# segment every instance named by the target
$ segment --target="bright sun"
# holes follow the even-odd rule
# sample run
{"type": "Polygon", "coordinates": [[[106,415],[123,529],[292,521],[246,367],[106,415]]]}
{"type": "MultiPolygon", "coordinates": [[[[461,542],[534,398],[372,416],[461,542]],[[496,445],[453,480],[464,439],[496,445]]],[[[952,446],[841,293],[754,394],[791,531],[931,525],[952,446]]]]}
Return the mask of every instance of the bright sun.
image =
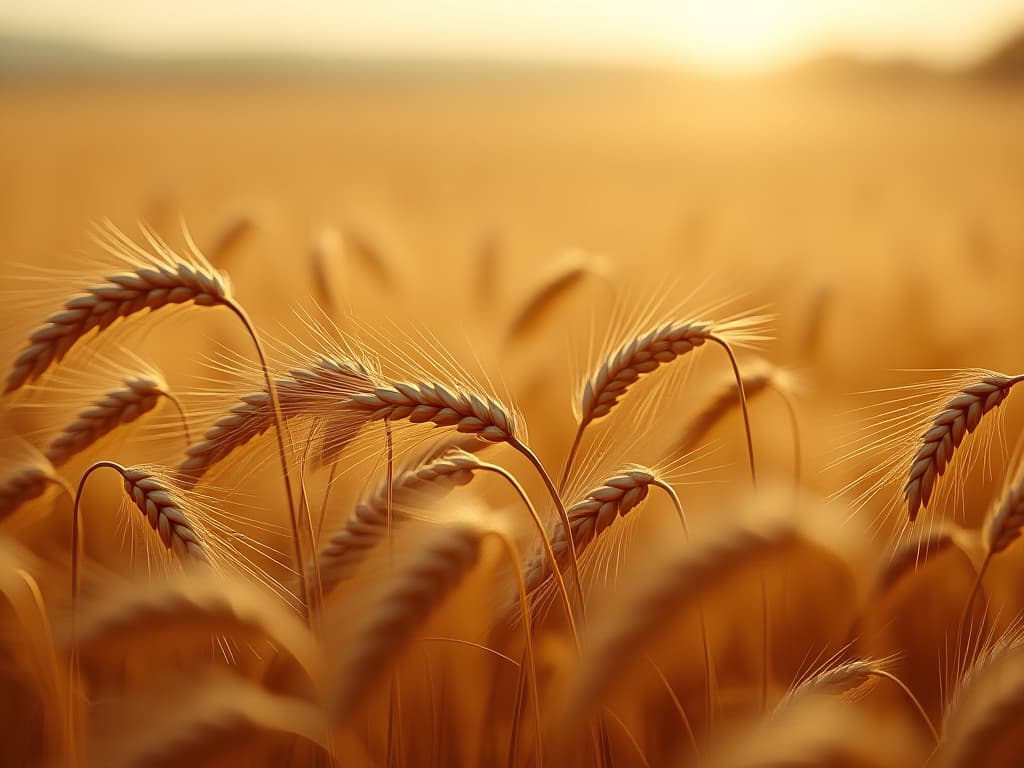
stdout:
{"type": "Polygon", "coordinates": [[[806,0],[764,0],[760,2],[747,0],[681,0],[674,12],[681,30],[683,43],[682,53],[685,58],[699,64],[727,70],[743,70],[757,68],[767,63],[784,60],[798,54],[814,35],[820,3],[806,0]]]}

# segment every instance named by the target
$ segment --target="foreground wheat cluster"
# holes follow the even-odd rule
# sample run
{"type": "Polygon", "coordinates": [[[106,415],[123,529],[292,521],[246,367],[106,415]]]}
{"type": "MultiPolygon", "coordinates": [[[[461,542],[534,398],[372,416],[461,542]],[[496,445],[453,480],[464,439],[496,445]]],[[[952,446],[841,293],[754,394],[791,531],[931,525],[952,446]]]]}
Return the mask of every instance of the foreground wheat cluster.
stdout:
{"type": "MultiPolygon", "coordinates": [[[[324,284],[327,234],[315,243],[311,280],[322,309],[273,332],[251,321],[244,299],[191,241],[174,248],[148,228],[136,239],[105,225],[96,238],[111,267],[101,274],[68,274],[64,299],[30,312],[7,373],[0,509],[0,590],[3,594],[3,711],[9,734],[3,765],[527,766],[815,766],[1014,765],[1022,759],[1018,722],[1024,707],[1024,651],[1016,617],[990,581],[1024,526],[1024,475],[1012,466],[981,528],[960,527],[964,477],[997,449],[986,439],[1021,377],[984,370],[958,371],[882,406],[873,430],[841,459],[865,467],[858,480],[826,499],[808,490],[801,446],[799,387],[790,371],[763,358],[771,319],[757,310],[691,314],[674,308],[609,330],[604,349],[586,362],[575,395],[546,380],[515,408],[507,390],[442,349],[430,333],[368,330],[337,311],[339,287],[324,284]],[[202,356],[196,381],[160,373],[148,362],[146,337],[126,333],[176,312],[180,354],[202,356]],[[950,615],[919,611],[940,582],[956,608],[950,615]],[[692,485],[715,472],[714,443],[727,448],[727,481],[692,485]],[[947,653],[937,659],[910,629],[923,621],[947,653]],[[204,354],[197,329],[217,325],[223,344],[204,354]],[[693,387],[715,368],[722,377],[717,389],[693,387]],[[666,428],[667,414],[688,413],[680,432],[666,428]],[[46,427],[25,417],[44,412],[46,427]]],[[[552,317],[605,267],[576,252],[536,285],[493,346],[509,357],[559,330],[552,317]]],[[[479,293],[494,298],[494,253],[481,254],[479,293]]],[[[389,266],[364,243],[383,290],[396,290],[389,266]]]]}

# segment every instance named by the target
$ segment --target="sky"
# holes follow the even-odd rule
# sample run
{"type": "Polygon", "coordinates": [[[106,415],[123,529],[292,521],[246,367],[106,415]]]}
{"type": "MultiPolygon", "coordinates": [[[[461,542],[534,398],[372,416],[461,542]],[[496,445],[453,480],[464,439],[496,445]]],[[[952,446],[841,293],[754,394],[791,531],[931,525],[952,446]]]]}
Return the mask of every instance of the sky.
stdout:
{"type": "Polygon", "coordinates": [[[583,59],[672,62],[723,72],[753,71],[783,65],[816,54],[841,50],[868,56],[914,56],[937,64],[956,65],[970,61],[1012,32],[1024,28],[1024,0],[244,0],[3,0],[0,4],[0,30],[33,35],[57,35],[130,52],[179,55],[244,52],[297,53],[334,56],[481,58],[504,60],[583,59]]]}

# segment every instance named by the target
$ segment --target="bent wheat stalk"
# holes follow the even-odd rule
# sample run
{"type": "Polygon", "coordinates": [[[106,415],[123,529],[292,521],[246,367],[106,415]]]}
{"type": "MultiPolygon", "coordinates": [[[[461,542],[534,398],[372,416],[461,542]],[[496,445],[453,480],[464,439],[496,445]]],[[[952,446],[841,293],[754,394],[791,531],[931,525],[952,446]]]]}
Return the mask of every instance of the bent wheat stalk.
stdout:
{"type": "Polygon", "coordinates": [[[167,399],[178,409],[186,442],[190,442],[187,418],[179,400],[170,392],[165,382],[149,377],[125,379],[123,388],[109,392],[78,414],[74,421],[52,440],[44,453],[54,466],[62,465],[122,425],[132,423],[157,407],[161,398],[167,399]]]}
{"type": "MultiPolygon", "coordinates": [[[[62,360],[69,351],[94,331],[102,331],[117,321],[148,311],[153,312],[169,306],[188,304],[225,307],[239,319],[254,344],[273,408],[282,474],[289,509],[296,569],[301,570],[302,562],[298,525],[283,435],[284,424],[275,384],[270,374],[261,340],[245,309],[233,298],[227,277],[213,268],[190,239],[188,257],[177,254],[153,232],[144,228],[142,232],[152,250],[149,252],[112,226],[97,233],[98,244],[127,265],[124,271],[107,276],[97,285],[85,287],[79,294],[65,302],[62,310],[48,317],[40,327],[30,335],[28,344],[18,356],[6,381],[5,394],[10,393],[35,380],[62,360]]],[[[303,582],[301,599],[308,617],[308,603],[303,582]]]]}
{"type": "Polygon", "coordinates": [[[920,438],[921,444],[913,457],[903,493],[907,506],[910,522],[915,521],[921,507],[927,507],[938,479],[942,476],[965,437],[976,429],[984,416],[999,406],[1008,396],[1013,386],[1024,379],[1024,375],[1008,376],[993,373],[963,388],[932,421],[930,427],[920,438]]]}
{"type": "Polygon", "coordinates": [[[202,530],[197,527],[199,521],[190,519],[184,510],[187,504],[166,477],[162,477],[151,467],[125,467],[115,462],[105,460],[94,463],[82,475],[75,494],[72,522],[72,539],[71,598],[73,614],[77,604],[79,577],[80,502],[85,485],[92,473],[100,469],[109,468],[118,472],[123,479],[125,491],[153,529],[160,537],[165,547],[182,560],[209,564],[211,562],[202,530]]]}
{"type": "Polygon", "coordinates": [[[716,325],[710,322],[674,321],[659,326],[628,341],[610,355],[600,368],[585,382],[580,401],[578,427],[564,465],[559,487],[565,489],[586,428],[590,423],[607,415],[639,378],[709,342],[720,345],[727,355],[734,374],[744,420],[751,477],[756,486],[756,470],[754,460],[753,445],[743,379],[732,348],[723,334],[728,333],[728,324],[723,324],[723,333],[716,333],[716,325]]]}

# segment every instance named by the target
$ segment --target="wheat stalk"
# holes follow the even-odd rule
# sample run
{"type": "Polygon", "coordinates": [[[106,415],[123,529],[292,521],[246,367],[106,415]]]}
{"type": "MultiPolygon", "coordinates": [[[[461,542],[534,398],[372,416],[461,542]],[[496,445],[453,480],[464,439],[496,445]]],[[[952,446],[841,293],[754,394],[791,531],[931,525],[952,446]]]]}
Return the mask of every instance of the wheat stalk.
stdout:
{"type": "Polygon", "coordinates": [[[332,696],[332,710],[337,721],[344,721],[361,702],[371,687],[411,641],[416,631],[433,613],[451,592],[455,590],[478,560],[486,529],[473,524],[456,524],[440,528],[413,554],[408,562],[396,568],[395,578],[383,588],[379,597],[364,615],[359,618],[353,641],[343,663],[339,667],[332,696]]]}
{"type": "Polygon", "coordinates": [[[978,427],[983,417],[1001,404],[1015,384],[1024,379],[1024,376],[1009,377],[1002,374],[992,374],[962,388],[958,394],[946,404],[943,410],[932,419],[930,428],[920,437],[920,445],[911,462],[903,494],[911,521],[915,520],[921,507],[927,507],[938,478],[942,476],[964,438],[978,427]]]}
{"type": "MultiPolygon", "coordinates": [[[[563,527],[568,531],[571,526],[563,502],[550,476],[537,456],[518,436],[516,419],[512,412],[496,400],[476,392],[448,387],[438,382],[393,382],[374,388],[371,393],[355,395],[351,401],[367,411],[370,419],[389,422],[405,420],[415,424],[430,423],[440,427],[453,427],[461,433],[471,434],[488,443],[506,443],[519,452],[531,463],[542,479],[556,507],[563,527]]],[[[568,537],[569,559],[580,607],[584,610],[582,585],[574,542],[568,537]]]]}
{"type": "Polygon", "coordinates": [[[132,423],[155,408],[162,397],[175,402],[181,414],[187,442],[188,438],[187,421],[176,398],[170,393],[165,382],[155,377],[144,376],[125,380],[122,388],[108,392],[79,414],[47,447],[45,453],[48,459],[56,466],[60,466],[124,424],[132,423]]]}
{"type": "MultiPolygon", "coordinates": [[[[325,461],[333,461],[356,434],[365,421],[365,415],[349,403],[353,395],[367,391],[372,385],[370,374],[363,364],[348,358],[324,356],[307,368],[291,370],[288,376],[276,378],[275,384],[283,420],[309,417],[323,424],[322,455],[325,461]]],[[[190,485],[197,483],[211,468],[225,459],[234,451],[261,436],[275,426],[273,402],[265,387],[262,391],[243,396],[238,404],[209,428],[201,440],[187,449],[185,459],[178,468],[183,480],[190,485]]]]}
{"type": "Polygon", "coordinates": [[[729,334],[739,330],[755,329],[762,322],[760,318],[748,318],[719,324],[697,321],[671,321],[658,326],[629,340],[610,353],[600,368],[584,382],[579,404],[577,430],[565,462],[559,488],[565,488],[585,430],[589,424],[609,414],[634,383],[644,376],[709,342],[717,344],[727,352],[732,367],[743,413],[752,479],[756,479],[746,398],[743,392],[743,380],[731,346],[726,339],[729,334]]]}
{"type": "MultiPolygon", "coordinates": [[[[200,306],[222,306],[232,312],[240,321],[254,344],[273,409],[277,435],[278,452],[292,533],[294,567],[299,571],[303,566],[297,519],[283,434],[283,420],[274,382],[270,374],[262,343],[254,325],[243,307],[232,298],[228,278],[214,269],[189,237],[189,255],[177,255],[150,230],[143,228],[143,234],[152,250],[148,252],[111,225],[97,234],[100,245],[127,265],[126,271],[106,277],[101,284],[87,288],[64,304],[63,310],[49,317],[30,337],[28,345],[19,355],[7,380],[5,393],[9,393],[34,380],[62,360],[69,350],[94,330],[102,331],[118,320],[147,310],[151,312],[169,306],[191,303],[200,306]]],[[[302,603],[308,613],[305,584],[302,579],[302,603]]]]}

